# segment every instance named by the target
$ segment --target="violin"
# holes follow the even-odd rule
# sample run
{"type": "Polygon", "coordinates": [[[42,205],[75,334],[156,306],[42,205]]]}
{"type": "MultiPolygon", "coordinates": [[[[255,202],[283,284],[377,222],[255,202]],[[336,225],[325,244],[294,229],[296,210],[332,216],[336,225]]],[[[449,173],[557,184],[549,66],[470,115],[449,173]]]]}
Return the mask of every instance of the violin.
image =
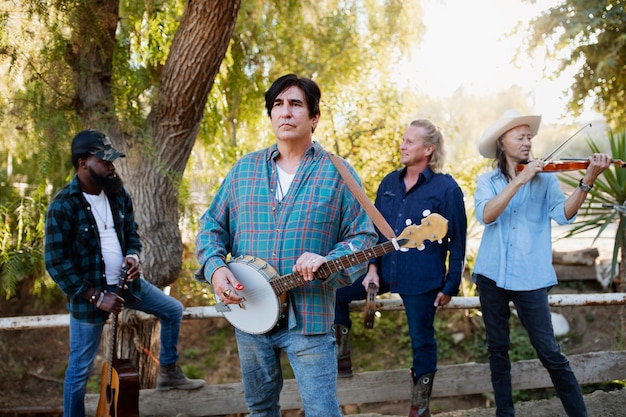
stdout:
{"type": "MultiPolygon", "coordinates": [[[[589,165],[589,160],[580,158],[565,158],[556,161],[552,160],[557,156],[558,153],[562,152],[568,143],[579,133],[586,128],[591,127],[591,122],[581,128],[576,132],[556,147],[544,160],[552,161],[545,163],[541,172],[559,172],[570,171],[585,170],[589,165]]],[[[612,163],[619,167],[626,168],[626,163],[620,160],[613,160],[612,163]]],[[[520,172],[524,169],[527,162],[519,165],[517,171],[520,172]]]]}
{"type": "MultiPolygon", "coordinates": [[[[561,172],[568,171],[585,170],[589,165],[589,161],[580,159],[563,159],[565,160],[553,161],[545,164],[542,172],[561,172]]],[[[612,163],[621,168],[626,168],[626,162],[619,160],[613,160],[612,163]]],[[[518,167],[518,172],[522,171],[526,165],[521,163],[518,167]]]]}

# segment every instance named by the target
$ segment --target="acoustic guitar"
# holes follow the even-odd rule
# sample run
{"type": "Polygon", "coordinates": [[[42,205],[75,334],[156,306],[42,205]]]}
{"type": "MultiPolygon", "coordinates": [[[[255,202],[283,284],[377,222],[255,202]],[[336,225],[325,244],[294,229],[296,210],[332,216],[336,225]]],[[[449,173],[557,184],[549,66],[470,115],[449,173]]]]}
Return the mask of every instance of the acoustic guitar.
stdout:
{"type": "MultiPolygon", "coordinates": [[[[108,361],[103,364],[102,373],[101,387],[98,405],[96,413],[96,417],[139,417],[139,409],[138,405],[139,395],[139,378],[138,373],[128,359],[121,359],[117,357],[117,343],[118,313],[111,313],[111,334],[109,350],[108,361]]],[[[127,279],[126,275],[128,268],[123,267],[118,283],[117,288],[118,293],[124,288],[127,279]]]]}
{"type": "MultiPolygon", "coordinates": [[[[244,290],[238,290],[237,294],[244,298],[241,304],[225,304],[219,299],[219,295],[215,295],[217,300],[216,309],[236,328],[250,334],[262,334],[272,329],[278,321],[281,313],[281,295],[289,290],[309,283],[301,275],[295,273],[279,276],[275,269],[262,259],[251,256],[240,256],[230,261],[227,265],[239,282],[244,286],[244,290]]],[[[353,253],[329,260],[320,266],[315,273],[315,279],[324,279],[333,273],[365,262],[369,260],[397,250],[404,250],[423,247],[423,242],[441,240],[447,233],[447,220],[439,214],[433,213],[423,219],[419,226],[413,225],[406,227],[398,238],[394,241],[388,241],[365,250],[353,253]]]]}

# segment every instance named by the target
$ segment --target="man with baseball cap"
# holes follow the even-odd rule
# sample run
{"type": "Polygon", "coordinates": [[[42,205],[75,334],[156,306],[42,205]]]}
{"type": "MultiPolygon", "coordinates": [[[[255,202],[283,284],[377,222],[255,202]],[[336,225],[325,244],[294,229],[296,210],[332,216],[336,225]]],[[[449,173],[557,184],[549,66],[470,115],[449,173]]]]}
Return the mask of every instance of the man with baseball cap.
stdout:
{"type": "Polygon", "coordinates": [[[125,157],[125,154],[113,148],[110,139],[102,132],[95,130],[85,130],[78,133],[73,140],[71,147],[72,155],[77,155],[90,154],[105,161],[113,161],[119,157],[125,157]]]}
{"type": "Polygon", "coordinates": [[[541,115],[521,115],[512,109],[489,126],[479,141],[479,152],[485,157],[494,159],[495,170],[479,175],[475,192],[475,211],[477,220],[485,226],[473,272],[473,277],[477,285],[486,332],[492,385],[494,390],[497,417],[514,416],[511,377],[509,326],[510,313],[509,302],[513,302],[519,317],[542,364],[548,371],[557,393],[568,416],[587,416],[586,406],[576,378],[554,335],[547,293],[551,287],[558,284],[552,261],[551,219],[561,225],[573,222],[595,180],[611,164],[611,158],[604,154],[596,154],[589,158],[589,165],[578,187],[566,199],[554,173],[542,172],[545,162],[540,159],[530,161],[532,139],[538,132],[541,115]],[[523,170],[518,169],[519,164],[525,164],[523,170]]]}
{"type": "Polygon", "coordinates": [[[77,134],[72,141],[72,162],[77,171],[75,177],[55,195],[46,212],[44,253],[45,264],[49,274],[67,296],[70,315],[70,350],[64,385],[64,417],[85,417],[84,400],[87,384],[99,346],[103,327],[111,313],[118,313],[125,307],[143,311],[159,318],[161,325],[159,367],[157,378],[157,390],[196,389],[204,385],[204,380],[191,380],[185,377],[178,364],[177,346],[183,310],[182,304],[143,278],[140,270],[139,257],[142,247],[135,220],[132,200],[116,172],[113,161],[126,155],[113,147],[110,140],[104,133],[94,130],[85,130],[77,134]],[[128,268],[126,275],[129,284],[117,295],[118,280],[124,267],[128,268]]]}

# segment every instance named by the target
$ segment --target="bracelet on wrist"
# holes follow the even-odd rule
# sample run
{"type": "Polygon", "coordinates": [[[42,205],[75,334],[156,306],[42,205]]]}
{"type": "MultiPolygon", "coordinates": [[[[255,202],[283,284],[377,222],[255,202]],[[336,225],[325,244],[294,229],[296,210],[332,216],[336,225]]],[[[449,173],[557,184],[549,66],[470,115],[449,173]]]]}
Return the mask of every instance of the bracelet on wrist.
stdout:
{"type": "Polygon", "coordinates": [[[579,182],[579,188],[584,192],[589,192],[593,187],[593,183],[592,185],[588,185],[583,182],[583,178],[581,178],[579,182]]]}
{"type": "Polygon", "coordinates": [[[97,300],[96,307],[99,308],[101,306],[104,299],[104,292],[100,292],[98,302],[97,300]]]}

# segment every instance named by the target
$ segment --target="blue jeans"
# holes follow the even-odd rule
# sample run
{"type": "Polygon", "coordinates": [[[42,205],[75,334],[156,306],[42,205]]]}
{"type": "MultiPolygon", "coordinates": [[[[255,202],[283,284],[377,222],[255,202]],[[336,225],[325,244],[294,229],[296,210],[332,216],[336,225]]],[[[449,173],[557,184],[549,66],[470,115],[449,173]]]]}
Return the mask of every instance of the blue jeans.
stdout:
{"type": "MultiPolygon", "coordinates": [[[[345,326],[349,329],[351,329],[352,322],[350,318],[350,310],[349,305],[351,301],[360,300],[365,300],[367,297],[367,292],[362,284],[365,275],[363,275],[353,283],[351,285],[340,288],[336,291],[335,320],[334,323],[345,326]]],[[[383,294],[389,292],[389,285],[381,281],[378,294],[383,294]]]]}
{"type": "Polygon", "coordinates": [[[476,280],[486,332],[492,385],[494,390],[496,405],[496,417],[513,417],[515,413],[512,396],[511,365],[508,352],[510,348],[509,327],[510,312],[509,301],[513,302],[520,320],[525,329],[542,365],[547,369],[555,389],[568,416],[587,417],[587,412],[583,397],[576,378],[570,367],[568,359],[563,354],[554,335],[548,299],[548,288],[529,291],[511,291],[497,287],[494,281],[481,275],[477,275],[476,280]]]}
{"type": "MultiPolygon", "coordinates": [[[[93,368],[93,363],[99,347],[104,323],[96,324],[81,322],[70,315],[70,324],[69,328],[70,338],[69,344],[70,350],[64,385],[64,417],[85,417],[84,399],[88,380],[93,368]]],[[[174,363],[178,360],[177,346],[183,307],[179,301],[167,295],[150,283],[142,279],[139,291],[135,297],[126,292],[121,295],[125,300],[124,307],[146,312],[159,318],[161,325],[160,339],[161,343],[159,361],[162,366],[174,363]]]]}
{"type": "MultiPolygon", "coordinates": [[[[416,375],[418,377],[437,370],[437,347],[433,323],[436,311],[434,303],[438,290],[423,294],[415,295],[400,294],[404,304],[409,333],[411,340],[413,356],[413,368],[416,375]]],[[[338,289],[336,293],[335,324],[342,324],[350,329],[352,324],[349,313],[349,303],[354,300],[364,300],[368,294],[362,284],[364,277],[362,276],[351,285],[338,289]]],[[[379,294],[389,292],[389,285],[381,280],[379,294]]]]}
{"type": "Polygon", "coordinates": [[[236,335],[246,403],[249,411],[249,417],[281,417],[279,396],[283,386],[283,378],[280,360],[281,351],[285,351],[296,378],[306,417],[341,417],[336,391],[337,381],[336,348],[333,333],[318,335],[304,335],[285,329],[273,333],[257,335],[246,333],[237,329],[236,335]]]}
{"type": "Polygon", "coordinates": [[[415,295],[400,294],[404,304],[413,355],[413,369],[416,377],[437,371],[437,345],[435,337],[434,322],[436,310],[434,303],[439,290],[435,290],[427,293],[415,295]]]}

